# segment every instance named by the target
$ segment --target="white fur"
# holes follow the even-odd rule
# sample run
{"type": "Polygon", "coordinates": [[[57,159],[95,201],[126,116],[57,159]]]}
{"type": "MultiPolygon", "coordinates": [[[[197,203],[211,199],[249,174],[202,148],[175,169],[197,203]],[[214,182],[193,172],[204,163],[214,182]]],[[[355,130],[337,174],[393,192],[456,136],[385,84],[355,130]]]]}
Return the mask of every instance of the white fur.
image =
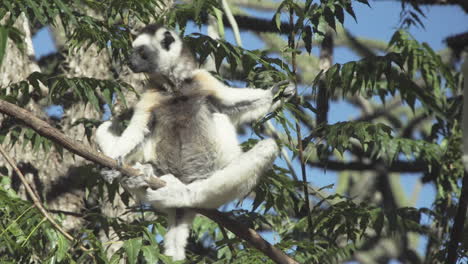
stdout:
{"type": "Polygon", "coordinates": [[[182,42],[178,35],[174,33],[171,34],[175,38],[175,42],[171,46],[170,50],[166,50],[161,47],[160,41],[163,37],[164,33],[169,30],[162,28],[155,33],[157,35],[153,39],[153,47],[157,47],[159,54],[159,60],[160,70],[165,73],[169,73],[171,69],[174,65],[181,64],[179,60],[180,56],[179,55],[182,50],[182,42]]]}
{"type": "Polygon", "coordinates": [[[133,41],[132,46],[134,48],[138,48],[136,47],[147,45],[145,46],[152,47],[151,42],[152,42],[152,38],[150,35],[146,34],[141,34],[133,41]]]}
{"type": "Polygon", "coordinates": [[[102,152],[106,155],[114,159],[127,156],[138,145],[143,141],[145,137],[149,132],[147,127],[150,117],[149,113],[138,113],[137,115],[133,115],[129,125],[124,131],[120,137],[113,134],[109,131],[112,124],[112,121],[107,121],[100,125],[96,131],[96,139],[99,146],[102,152]]]}
{"type": "Polygon", "coordinates": [[[173,32],[164,27],[162,27],[156,31],[154,37],[148,34],[144,34],[140,35],[136,38],[132,44],[132,48],[136,48],[140,46],[145,46],[149,47],[152,51],[158,52],[158,71],[170,77],[174,74],[180,74],[178,70],[179,67],[183,68],[186,66],[179,61],[181,52],[183,47],[183,43],[179,36],[173,32]],[[170,31],[172,36],[176,40],[171,45],[170,49],[168,50],[163,49],[160,42],[164,38],[164,34],[166,31],[170,31]]]}
{"type": "MultiPolygon", "coordinates": [[[[278,153],[278,147],[273,139],[262,140],[246,153],[242,152],[237,137],[236,126],[257,120],[280,105],[271,103],[278,89],[277,85],[267,90],[248,88],[234,88],[226,86],[204,70],[196,69],[189,63],[184,63],[181,53],[183,46],[181,39],[171,31],[175,41],[167,52],[159,45],[167,28],[161,28],[156,31],[154,37],[144,33],[135,39],[133,47],[144,45],[158,53],[158,72],[171,79],[181,92],[185,92],[183,88],[194,89],[191,85],[184,87],[183,81],[188,77],[192,78],[195,88],[207,93],[216,110],[202,118],[196,128],[198,133],[202,133],[214,147],[209,155],[215,159],[212,165],[214,169],[206,179],[199,179],[189,184],[185,184],[171,174],[155,175],[150,165],[138,163],[134,166],[142,171],[142,177],[127,178],[121,182],[126,189],[135,194],[137,198],[149,203],[154,207],[168,212],[168,230],[164,240],[165,254],[173,257],[174,261],[185,259],[185,247],[194,213],[185,209],[181,219],[177,219],[174,208],[216,208],[225,203],[244,196],[256,185],[263,172],[270,167],[278,153]],[[166,183],[165,187],[155,190],[149,189],[145,183],[148,177],[160,176],[166,183]]],[[[188,129],[172,132],[168,130],[167,125],[184,123],[179,120],[188,116],[171,114],[170,106],[158,108],[154,107],[164,100],[155,92],[149,92],[143,95],[136,107],[130,123],[120,137],[110,131],[111,123],[106,121],[98,128],[96,137],[100,148],[107,155],[113,158],[124,157],[139,162],[154,162],[163,159],[167,160],[167,154],[154,151],[159,145],[169,139],[171,133],[195,133],[188,129]],[[148,131],[148,126],[154,112],[158,123],[152,131],[148,131]]],[[[194,150],[203,149],[203,146],[194,146],[194,150]]],[[[197,104],[196,98],[188,103],[197,104]]],[[[196,158],[201,153],[193,153],[196,158]]],[[[192,136],[179,134],[179,137],[192,136]]]]}
{"type": "MultiPolygon", "coordinates": [[[[203,88],[206,89],[215,91],[216,98],[226,111],[230,118],[232,123],[237,126],[255,121],[278,108],[282,104],[281,100],[273,104],[272,103],[273,98],[279,89],[279,85],[275,85],[269,89],[264,90],[256,88],[234,88],[226,86],[214,77],[207,71],[203,69],[198,69],[194,71],[194,76],[204,76],[197,79],[202,79],[203,88]],[[250,103],[247,105],[237,106],[238,104],[243,103],[250,103]]],[[[296,89],[294,84],[290,84],[283,90],[283,96],[287,99],[291,98],[295,93],[296,89]]]]}
{"type": "Polygon", "coordinates": [[[176,219],[175,212],[174,208],[173,210],[168,210],[168,219],[169,225],[168,230],[164,238],[164,254],[172,257],[176,261],[185,259],[185,248],[189,234],[191,225],[195,216],[195,213],[191,211],[187,211],[181,219],[176,219]]]}
{"type": "Polygon", "coordinates": [[[147,189],[145,200],[150,203],[156,208],[180,208],[184,207],[207,208],[216,208],[230,201],[248,194],[252,188],[256,185],[262,173],[267,169],[277,156],[278,150],[276,143],[273,139],[266,139],[261,141],[249,151],[241,155],[234,160],[226,167],[216,172],[209,178],[186,185],[172,175],[165,175],[159,178],[166,182],[166,186],[155,190],[147,189]]]}

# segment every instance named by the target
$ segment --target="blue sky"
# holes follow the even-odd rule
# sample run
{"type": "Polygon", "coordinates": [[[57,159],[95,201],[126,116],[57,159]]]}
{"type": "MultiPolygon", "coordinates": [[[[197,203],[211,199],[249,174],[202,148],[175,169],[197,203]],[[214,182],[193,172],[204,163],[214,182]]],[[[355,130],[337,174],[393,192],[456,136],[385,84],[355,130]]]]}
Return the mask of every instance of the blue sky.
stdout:
{"type": "MultiPolygon", "coordinates": [[[[399,2],[389,1],[370,1],[371,7],[355,2],[354,7],[357,18],[357,23],[351,16],[346,16],[345,21],[345,27],[356,36],[385,41],[390,39],[394,31],[399,25],[399,19],[401,7],[399,2]]],[[[427,42],[435,51],[446,48],[443,40],[447,37],[468,30],[468,16],[464,13],[462,9],[456,6],[428,6],[422,8],[426,15],[422,20],[426,28],[412,27],[409,32],[420,42],[427,42]]],[[[358,114],[356,109],[349,105],[344,103],[336,103],[332,105],[328,120],[332,123],[340,121],[345,121],[358,114]]],[[[53,44],[47,29],[43,29],[34,37],[33,41],[37,58],[54,51],[53,44]]],[[[308,171],[309,179],[314,185],[320,187],[336,182],[336,174],[330,171],[326,173],[322,170],[314,169],[308,171]]],[[[424,185],[417,203],[417,207],[430,207],[435,197],[435,191],[430,185],[424,185]]],[[[259,49],[263,48],[263,43],[250,33],[244,32],[242,36],[244,47],[250,49],[259,49]]],[[[335,62],[341,63],[357,59],[350,51],[342,48],[335,50],[334,56],[335,62]]],[[[407,195],[412,193],[415,183],[419,180],[418,176],[406,174],[402,176],[402,185],[407,195]]],[[[227,39],[234,43],[232,34],[228,29],[226,35],[227,39]]],[[[264,17],[271,17],[271,14],[265,13],[255,13],[264,17]]],[[[273,236],[267,236],[266,238],[273,242],[273,236]]],[[[198,28],[192,28],[193,32],[197,32],[198,28]]]]}

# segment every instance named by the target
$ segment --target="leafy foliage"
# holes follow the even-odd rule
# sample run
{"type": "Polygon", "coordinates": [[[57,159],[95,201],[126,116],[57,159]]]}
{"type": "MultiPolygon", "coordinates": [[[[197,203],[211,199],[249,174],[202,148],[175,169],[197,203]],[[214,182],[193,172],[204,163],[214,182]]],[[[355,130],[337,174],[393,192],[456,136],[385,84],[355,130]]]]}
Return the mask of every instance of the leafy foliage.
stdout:
{"type": "Polygon", "coordinates": [[[84,77],[78,78],[69,78],[61,76],[51,76],[45,75],[39,72],[34,72],[25,80],[11,85],[0,93],[0,98],[25,106],[32,98],[40,96],[41,85],[46,85],[49,89],[48,99],[50,103],[61,104],[64,97],[69,96],[65,99],[72,99],[76,102],[90,103],[98,112],[101,108],[103,103],[110,105],[112,104],[112,98],[114,94],[118,96],[121,101],[125,104],[126,100],[123,94],[124,89],[135,92],[133,88],[127,84],[122,82],[111,80],[100,80],[93,78],[88,78],[84,77]],[[103,102],[99,101],[101,97],[103,102]]]}
{"type": "MultiPolygon", "coordinates": [[[[376,262],[388,256],[380,254],[383,242],[397,245],[399,257],[402,261],[440,262],[444,260],[464,170],[459,147],[462,143],[461,121],[461,75],[427,44],[418,42],[405,30],[399,29],[393,34],[386,53],[331,66],[317,75],[311,87],[300,87],[300,93],[283,108],[259,121],[253,129],[260,137],[266,120],[274,121],[278,130],[278,141],[292,157],[291,163],[278,161],[254,190],[255,196],[227,206],[236,208],[229,213],[243,225],[260,231],[276,243],[277,247],[300,263],[337,263],[352,260],[362,256],[376,262]],[[436,188],[437,196],[432,208],[418,208],[387,179],[398,177],[388,172],[396,161],[422,164],[421,179],[436,188]],[[330,100],[353,100],[362,96],[373,111],[355,120],[317,126],[315,119],[317,112],[315,99],[318,87],[326,87],[330,100]],[[297,158],[302,150],[310,155],[302,163],[339,171],[340,192],[307,185],[312,210],[308,211],[302,183],[298,181],[299,165],[297,158]],[[326,167],[331,161],[381,165],[385,171],[354,171],[326,167]],[[413,244],[414,236],[429,238],[427,252],[421,254],[413,244]],[[396,100],[404,102],[394,109],[385,102],[396,100]],[[298,141],[302,141],[308,149],[299,150],[298,141]]],[[[72,232],[77,241],[68,241],[52,227],[31,203],[20,198],[18,188],[8,177],[0,177],[0,262],[5,263],[153,263],[175,263],[163,254],[160,236],[165,234],[166,217],[144,206],[132,207],[129,194],[120,190],[117,184],[107,185],[98,176],[98,166],[88,164],[78,168],[79,174],[88,175],[79,187],[86,193],[86,205],[80,217],[85,224],[72,232]],[[94,205],[114,200],[118,196],[129,208],[121,215],[111,218],[94,205]],[[132,224],[124,220],[124,214],[137,215],[132,224]],[[122,246],[113,252],[108,246],[122,242],[122,246]],[[80,245],[87,247],[90,251],[82,252],[80,245]],[[102,241],[103,233],[109,237],[107,242],[102,241]]],[[[169,10],[161,0],[141,0],[73,1],[14,0],[0,2],[0,65],[8,54],[7,41],[12,40],[16,47],[24,52],[23,33],[12,25],[24,15],[33,25],[49,25],[62,29],[67,41],[63,57],[76,56],[80,50],[95,47],[112,55],[108,65],[122,63],[128,55],[133,37],[131,31],[138,25],[156,21],[177,29],[183,34],[192,22],[201,28],[210,16],[218,22],[218,28],[224,33],[223,8],[219,1],[179,1],[169,10]]],[[[302,40],[290,41],[277,55],[273,49],[251,50],[233,45],[226,41],[201,34],[187,35],[184,39],[193,50],[200,65],[212,58],[218,75],[225,77],[226,71],[249,86],[265,88],[284,80],[292,79],[301,82],[319,67],[307,64],[293,73],[293,56],[297,61],[310,58],[313,40],[320,42],[329,28],[340,34],[339,24],[344,24],[345,12],[357,20],[351,0],[292,1],[286,0],[276,4],[271,19],[278,29],[278,34],[288,34],[302,40]],[[284,18],[290,21],[291,32],[284,32],[284,18]],[[301,54],[301,46],[309,55],[301,54]]],[[[103,104],[112,105],[116,97],[126,106],[126,92],[135,92],[132,86],[116,78],[107,80],[85,77],[69,77],[63,72],[51,70],[46,73],[34,72],[23,80],[0,88],[0,98],[24,107],[32,103],[58,104],[67,109],[74,106],[91,104],[96,113],[103,114],[103,104]],[[42,86],[48,87],[48,94],[42,94],[42,86]]],[[[188,263],[274,263],[262,253],[209,219],[198,217],[195,221],[188,248],[188,263]]],[[[1,119],[0,142],[12,148],[18,145],[32,154],[55,152],[63,156],[62,148],[9,117],[1,119]]],[[[93,129],[102,121],[92,118],[64,117],[72,120],[68,126],[55,125],[61,130],[84,126],[84,133],[91,143],[93,129]]],[[[404,14],[404,24],[423,24],[420,18],[424,13],[417,4],[403,2],[415,9],[404,14]]],[[[242,146],[247,150],[257,142],[250,137],[242,146]]],[[[307,170],[308,180],[317,176],[313,170],[307,170]]],[[[465,240],[458,253],[468,252],[465,240]]],[[[357,0],[363,4],[369,5],[368,0],[357,0]]]]}
{"type": "Polygon", "coordinates": [[[2,252],[0,259],[1,263],[16,263],[20,262],[27,263],[35,262],[46,263],[73,263],[72,253],[70,250],[73,245],[61,234],[54,229],[39,211],[32,203],[23,200],[8,186],[12,184],[9,178],[2,176],[0,179],[0,216],[0,249],[2,252]]]}
{"type": "Polygon", "coordinates": [[[442,154],[443,150],[439,145],[429,143],[423,140],[418,140],[403,138],[393,138],[391,127],[381,124],[375,124],[367,122],[342,122],[324,127],[324,137],[316,144],[319,157],[321,157],[336,150],[342,155],[347,150],[353,150],[353,143],[351,139],[356,139],[359,143],[363,151],[370,157],[375,160],[382,159],[390,163],[394,160],[401,154],[405,155],[408,160],[423,160],[429,164],[438,164],[439,158],[442,154]]]}

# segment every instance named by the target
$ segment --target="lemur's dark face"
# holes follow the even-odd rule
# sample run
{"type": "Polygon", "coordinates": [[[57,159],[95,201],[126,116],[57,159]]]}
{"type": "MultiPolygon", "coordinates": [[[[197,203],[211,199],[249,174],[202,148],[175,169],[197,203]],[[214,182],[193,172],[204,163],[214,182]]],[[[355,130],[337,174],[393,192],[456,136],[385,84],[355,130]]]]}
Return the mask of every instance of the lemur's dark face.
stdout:
{"type": "Polygon", "coordinates": [[[129,61],[129,65],[133,72],[138,73],[142,72],[151,73],[162,73],[164,74],[170,71],[179,61],[183,47],[183,44],[179,36],[174,32],[164,27],[157,25],[151,25],[144,28],[132,44],[133,48],[129,61]]]}

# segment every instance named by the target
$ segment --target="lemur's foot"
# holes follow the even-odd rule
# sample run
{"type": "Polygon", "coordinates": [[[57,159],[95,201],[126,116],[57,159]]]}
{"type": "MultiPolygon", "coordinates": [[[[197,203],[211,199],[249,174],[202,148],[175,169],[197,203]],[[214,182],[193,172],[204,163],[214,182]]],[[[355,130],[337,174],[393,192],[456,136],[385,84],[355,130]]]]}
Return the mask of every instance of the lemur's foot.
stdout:
{"type": "Polygon", "coordinates": [[[149,186],[148,182],[147,182],[150,177],[154,177],[155,176],[153,166],[150,164],[142,164],[138,162],[133,166],[132,167],[139,170],[140,171],[140,175],[136,177],[126,177],[122,179],[121,183],[123,187],[129,189],[148,188],[149,186]]]}
{"type": "Polygon", "coordinates": [[[160,188],[156,190],[149,188],[146,191],[144,199],[155,207],[160,209],[165,208],[176,208],[185,207],[189,206],[194,194],[187,186],[178,179],[171,174],[167,174],[160,177],[160,179],[166,182],[166,186],[160,188]]]}
{"type": "Polygon", "coordinates": [[[119,179],[122,177],[122,173],[120,171],[113,169],[102,169],[101,171],[101,175],[105,181],[111,184],[115,181],[113,180],[119,179]]]}

